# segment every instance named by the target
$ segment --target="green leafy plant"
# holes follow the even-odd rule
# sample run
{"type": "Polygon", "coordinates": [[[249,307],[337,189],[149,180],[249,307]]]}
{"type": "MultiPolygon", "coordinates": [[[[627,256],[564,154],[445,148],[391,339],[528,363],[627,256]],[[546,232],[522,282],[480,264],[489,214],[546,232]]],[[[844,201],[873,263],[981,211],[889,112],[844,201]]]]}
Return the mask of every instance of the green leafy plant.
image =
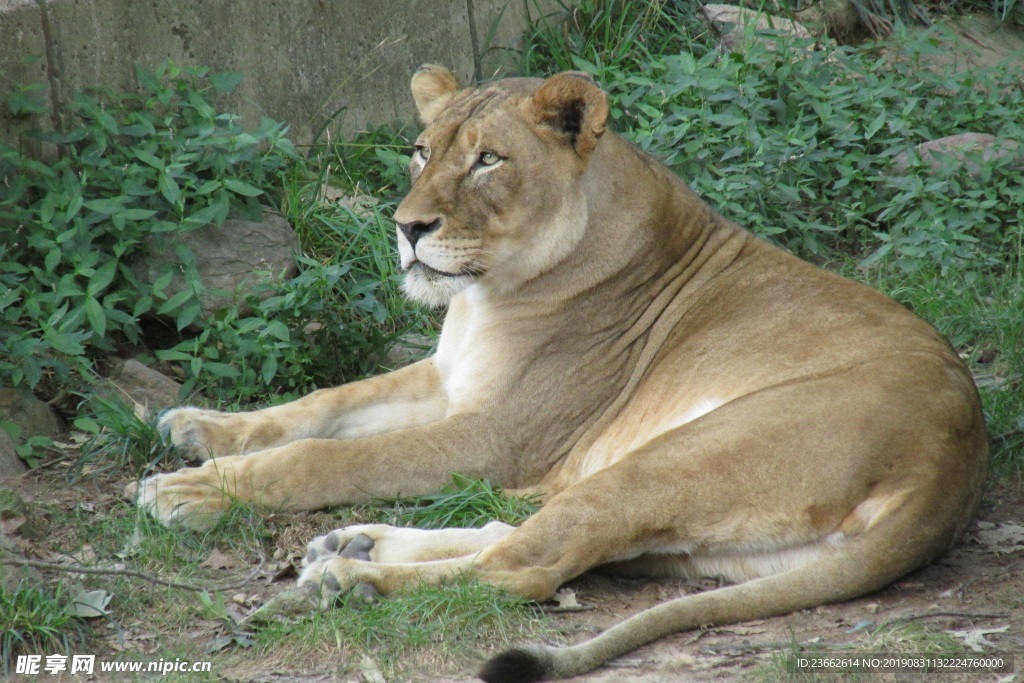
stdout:
{"type": "MultiPolygon", "coordinates": [[[[129,266],[144,250],[155,247],[163,234],[185,232],[223,221],[231,213],[257,217],[264,190],[295,157],[283,125],[265,119],[255,131],[245,131],[234,115],[218,113],[210,100],[215,94],[229,91],[241,80],[239,73],[211,74],[205,69],[184,69],[168,62],[153,72],[137,70],[141,95],[77,94],[69,105],[67,130],[38,136],[53,149],[57,160],[49,164],[36,161],[7,146],[0,144],[0,228],[6,237],[0,243],[0,378],[15,386],[37,387],[42,381],[59,388],[91,374],[91,358],[123,341],[136,344],[140,341],[140,317],[150,314],[178,314],[179,325],[191,323],[200,313],[195,291],[172,297],[165,293],[173,267],[154,283],[140,282],[129,266]]],[[[16,92],[9,106],[14,113],[33,111],[30,90],[16,92]]]]}
{"type": "Polygon", "coordinates": [[[50,437],[42,435],[36,435],[20,440],[22,429],[17,423],[6,420],[0,420],[0,429],[6,433],[16,445],[15,452],[29,467],[33,468],[41,464],[47,451],[51,451],[55,449],[53,441],[50,437]]]}
{"type": "MultiPolygon", "coordinates": [[[[141,95],[79,94],[71,105],[69,130],[39,136],[58,152],[54,163],[40,163],[8,147],[0,147],[0,228],[11,237],[0,244],[0,380],[51,396],[64,387],[74,390],[92,378],[96,359],[126,344],[148,348],[162,362],[179,364],[184,374],[183,395],[202,387],[207,395],[230,405],[290,396],[373,372],[392,339],[428,321],[424,313],[403,307],[393,254],[392,200],[405,190],[408,141],[399,133],[381,130],[344,143],[311,148],[309,160],[299,160],[281,125],[265,118],[256,130],[243,129],[237,116],[218,112],[213,101],[239,84],[241,74],[182,68],[168,62],[153,72],[137,70],[141,95]],[[197,272],[194,255],[176,242],[175,258],[153,282],[142,282],[132,265],[148,251],[166,249],[173,238],[234,215],[258,218],[261,202],[278,201],[300,239],[299,272],[293,280],[256,285],[245,291],[246,308],[229,306],[204,314],[200,298],[209,291],[197,272]],[[173,321],[175,330],[154,349],[140,321],[159,316],[173,321]],[[372,201],[360,208],[326,198],[324,189],[337,184],[354,197],[372,201]],[[171,295],[169,285],[180,274],[188,286],[171,295]]],[[[10,107],[21,114],[44,111],[31,87],[14,94],[10,107]]]]}

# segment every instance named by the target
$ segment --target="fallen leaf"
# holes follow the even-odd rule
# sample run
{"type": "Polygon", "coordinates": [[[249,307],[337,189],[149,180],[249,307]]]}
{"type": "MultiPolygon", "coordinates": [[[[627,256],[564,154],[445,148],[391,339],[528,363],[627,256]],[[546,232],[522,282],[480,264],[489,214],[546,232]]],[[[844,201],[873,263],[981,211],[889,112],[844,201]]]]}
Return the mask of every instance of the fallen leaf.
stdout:
{"type": "Polygon", "coordinates": [[[234,645],[241,647],[250,647],[255,643],[248,633],[240,632],[214,638],[209,641],[205,649],[206,653],[212,654],[234,645]]]}
{"type": "Polygon", "coordinates": [[[983,646],[995,647],[995,644],[987,640],[985,636],[991,634],[1002,633],[1009,630],[1009,624],[1000,628],[988,629],[976,629],[960,631],[947,631],[947,633],[962,640],[973,652],[984,652],[983,646]]]}
{"type": "Polygon", "coordinates": [[[114,555],[122,559],[127,559],[138,553],[142,542],[143,536],[141,530],[137,524],[132,533],[125,543],[121,550],[114,555]]]}
{"type": "Polygon", "coordinates": [[[103,590],[96,590],[92,591],[84,591],[77,594],[69,603],[65,611],[72,616],[84,618],[95,618],[103,616],[109,613],[108,606],[112,598],[111,594],[103,590]]]}
{"type": "Polygon", "coordinates": [[[223,553],[217,549],[214,549],[208,558],[198,565],[205,568],[231,570],[236,569],[242,566],[236,559],[223,553]]]}
{"type": "Polygon", "coordinates": [[[285,562],[281,563],[275,563],[268,566],[262,573],[267,585],[284,579],[297,578],[298,572],[295,566],[290,562],[285,562]]]}
{"type": "Polygon", "coordinates": [[[985,547],[986,551],[998,553],[1009,553],[1024,550],[1024,526],[1014,522],[1006,522],[992,528],[982,528],[974,535],[974,540],[985,547]]]}
{"type": "Polygon", "coordinates": [[[362,678],[365,683],[388,683],[374,660],[368,656],[364,656],[359,666],[362,678]]]}
{"type": "Polygon", "coordinates": [[[24,525],[27,519],[24,515],[10,515],[5,511],[0,513],[0,534],[7,535],[13,535],[20,527],[24,525]]]}

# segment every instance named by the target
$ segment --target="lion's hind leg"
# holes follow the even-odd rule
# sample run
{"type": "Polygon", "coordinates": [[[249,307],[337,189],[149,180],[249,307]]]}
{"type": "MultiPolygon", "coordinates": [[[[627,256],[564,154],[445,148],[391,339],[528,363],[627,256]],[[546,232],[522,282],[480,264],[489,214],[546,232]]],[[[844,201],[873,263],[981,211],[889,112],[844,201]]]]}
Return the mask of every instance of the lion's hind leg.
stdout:
{"type": "Polygon", "coordinates": [[[351,591],[369,599],[377,592],[388,594],[423,583],[438,583],[460,575],[473,572],[475,559],[482,550],[496,543],[514,531],[514,527],[500,522],[492,522],[479,529],[458,528],[434,530],[395,527],[383,524],[357,525],[335,530],[309,542],[298,584],[308,590],[317,590],[321,606],[328,607],[342,594],[351,591]]]}

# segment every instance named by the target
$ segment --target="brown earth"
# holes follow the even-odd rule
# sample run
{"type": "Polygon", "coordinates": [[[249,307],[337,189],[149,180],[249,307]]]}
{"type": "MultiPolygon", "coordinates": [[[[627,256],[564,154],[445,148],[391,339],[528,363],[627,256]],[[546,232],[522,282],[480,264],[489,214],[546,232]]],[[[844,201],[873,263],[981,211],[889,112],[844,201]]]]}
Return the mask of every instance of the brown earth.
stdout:
{"type": "MultiPolygon", "coordinates": [[[[840,654],[850,647],[859,652],[916,654],[938,634],[970,654],[964,639],[974,631],[980,653],[1017,656],[1016,667],[1024,667],[1024,505],[1024,485],[1001,484],[987,492],[978,521],[971,525],[967,538],[945,558],[874,595],[846,603],[822,607],[772,619],[678,634],[640,649],[591,674],[572,680],[578,683],[673,683],[678,681],[775,680],[787,677],[778,662],[781,655],[811,649],[840,654]]],[[[65,483],[62,462],[1,483],[18,491],[32,511],[24,524],[10,513],[0,513],[0,528],[29,558],[52,559],[77,541],[74,533],[52,523],[59,513],[130,514],[121,494],[128,477],[116,473],[91,477],[71,487],[65,483]]],[[[674,580],[627,581],[589,574],[568,585],[585,611],[555,613],[551,617],[568,642],[583,640],[660,601],[715,587],[713,582],[690,583],[674,580]]],[[[268,578],[300,553],[306,540],[337,523],[337,518],[323,513],[272,516],[273,545],[284,550],[284,559],[265,568],[261,579],[243,590],[261,602],[291,583],[290,578],[270,584],[268,578]]],[[[348,667],[329,657],[321,661],[307,661],[300,671],[270,667],[265,670],[254,660],[242,668],[236,663],[215,672],[221,680],[377,682],[377,672],[348,667]]],[[[102,656],[122,651],[134,660],[159,651],[160,628],[123,615],[94,627],[93,650],[102,656]]],[[[870,682],[919,680],[1014,681],[1013,675],[985,673],[955,675],[891,672],[869,676],[870,682]]],[[[472,669],[447,675],[421,675],[393,680],[429,683],[461,683],[475,680],[472,669]]],[[[229,556],[220,568],[227,581],[247,575],[254,559],[229,556]]],[[[197,638],[215,637],[221,627],[214,621],[197,621],[190,633],[197,638]]],[[[40,680],[105,680],[99,677],[43,675],[40,680]]],[[[48,579],[63,577],[61,572],[42,571],[48,579]]],[[[92,579],[90,586],[102,585],[102,579],[92,579]]],[[[790,677],[786,680],[832,680],[790,677]]]]}

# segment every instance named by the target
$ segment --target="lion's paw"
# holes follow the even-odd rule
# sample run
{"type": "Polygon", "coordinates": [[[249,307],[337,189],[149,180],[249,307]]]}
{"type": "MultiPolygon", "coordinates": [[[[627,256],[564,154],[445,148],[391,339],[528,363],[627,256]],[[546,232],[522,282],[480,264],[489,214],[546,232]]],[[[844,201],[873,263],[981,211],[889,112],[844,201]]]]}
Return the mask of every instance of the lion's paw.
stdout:
{"type": "Polygon", "coordinates": [[[212,528],[221,514],[227,510],[236,494],[239,473],[235,461],[243,460],[238,456],[211,461],[199,467],[183,469],[175,472],[151,476],[127,487],[125,494],[136,499],[137,504],[159,521],[169,527],[184,527],[202,531],[212,528]]]}
{"type": "MultiPolygon", "coordinates": [[[[297,590],[308,596],[318,596],[317,601],[321,609],[327,609],[333,606],[342,594],[350,594],[349,605],[356,605],[374,602],[378,598],[379,594],[374,582],[380,576],[374,564],[363,560],[343,557],[339,555],[329,556],[306,564],[297,581],[297,590]]],[[[358,550],[354,553],[363,552],[358,550]]]]}
{"type": "Polygon", "coordinates": [[[365,561],[373,561],[370,552],[375,546],[380,537],[390,528],[386,525],[356,525],[334,530],[326,534],[315,538],[307,544],[307,553],[302,562],[302,566],[306,567],[318,560],[330,557],[340,557],[365,561]]]}
{"type": "Polygon", "coordinates": [[[241,415],[191,407],[184,407],[169,410],[163,413],[158,421],[157,428],[164,440],[186,452],[189,457],[203,461],[219,456],[236,454],[240,452],[239,442],[243,437],[245,418],[241,415]]]}
{"type": "MultiPolygon", "coordinates": [[[[307,553],[302,562],[302,567],[308,569],[318,563],[334,558],[367,562],[372,562],[370,552],[374,547],[376,541],[364,532],[381,525],[361,525],[336,530],[316,538],[307,545],[307,553]]],[[[357,583],[351,589],[351,600],[364,603],[373,603],[380,595],[372,583],[357,583]]],[[[325,577],[321,584],[321,596],[326,589],[329,595],[333,588],[331,578],[325,577]]],[[[332,602],[340,593],[340,583],[338,591],[328,598],[332,602]]]]}

